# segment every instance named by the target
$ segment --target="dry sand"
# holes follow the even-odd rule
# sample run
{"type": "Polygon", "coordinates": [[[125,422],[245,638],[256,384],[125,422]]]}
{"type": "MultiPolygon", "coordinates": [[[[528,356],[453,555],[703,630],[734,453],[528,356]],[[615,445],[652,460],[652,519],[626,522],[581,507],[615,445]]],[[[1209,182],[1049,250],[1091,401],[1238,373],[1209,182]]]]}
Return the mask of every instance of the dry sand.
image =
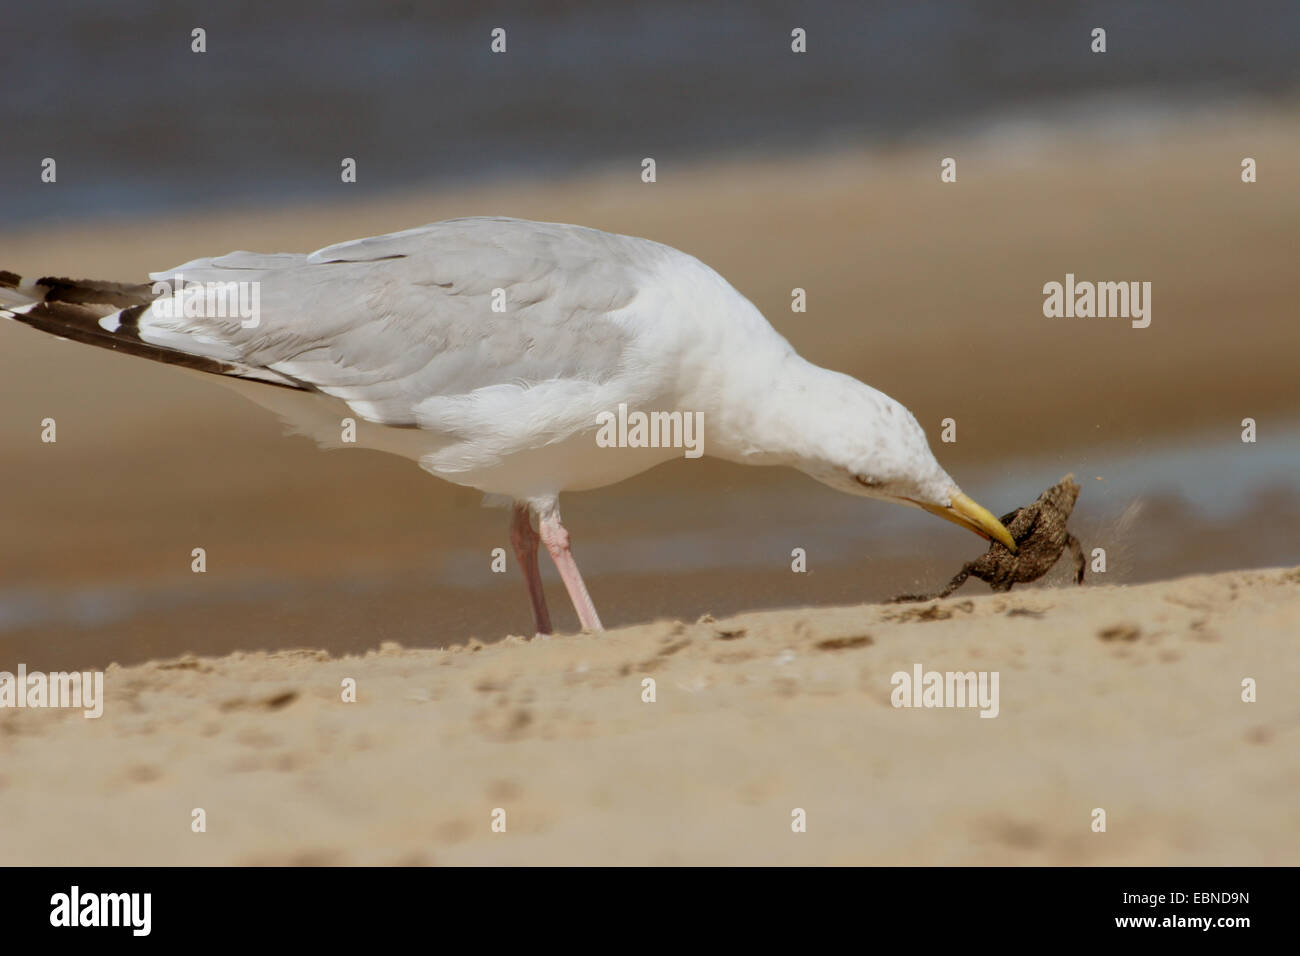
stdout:
{"type": "Polygon", "coordinates": [[[437,864],[639,863],[1018,864],[1300,864],[1300,658],[1294,649],[1300,613],[1300,569],[1222,574],[1140,586],[1011,592],[908,606],[860,606],[762,613],[690,624],[661,622],[606,633],[416,650],[397,647],[337,659],[317,650],[185,658],[108,670],[106,712],[96,721],[65,711],[13,711],[0,718],[0,864],[432,863],[437,864]],[[919,663],[926,669],[1000,672],[1000,714],[989,720],[968,709],[896,709],[890,705],[890,675],[919,663]],[[1257,679],[1259,702],[1242,702],[1241,681],[1257,679]],[[207,832],[191,833],[191,811],[206,810],[207,832]],[[790,830],[795,807],[807,812],[807,833],[790,830]],[[1107,811],[1106,833],[1090,829],[1094,807],[1107,811]],[[357,680],[357,702],[341,702],[344,679],[357,680]],[[505,810],[506,833],[490,830],[494,809],[505,810]],[[656,681],[656,702],[641,701],[646,677],[656,681]]]}

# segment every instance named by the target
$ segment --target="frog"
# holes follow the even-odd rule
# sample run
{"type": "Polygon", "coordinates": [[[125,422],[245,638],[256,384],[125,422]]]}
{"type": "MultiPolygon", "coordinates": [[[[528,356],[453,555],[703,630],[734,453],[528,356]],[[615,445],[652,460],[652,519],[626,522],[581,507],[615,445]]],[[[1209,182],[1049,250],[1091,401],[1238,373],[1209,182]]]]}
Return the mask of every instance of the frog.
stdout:
{"type": "Polygon", "coordinates": [[[1032,582],[1042,577],[1054,566],[1068,546],[1074,559],[1076,584],[1083,585],[1085,570],[1085,560],[1081,543],[1066,527],[1081,490],[1071,473],[1046,490],[1030,505],[1016,509],[1000,519],[1016,543],[1017,551],[1013,552],[997,540],[991,540],[986,552],[963,567],[942,590],[932,595],[905,594],[894,598],[891,603],[925,601],[948,596],[971,576],[987,582],[994,592],[1007,592],[1016,584],[1032,582]]]}

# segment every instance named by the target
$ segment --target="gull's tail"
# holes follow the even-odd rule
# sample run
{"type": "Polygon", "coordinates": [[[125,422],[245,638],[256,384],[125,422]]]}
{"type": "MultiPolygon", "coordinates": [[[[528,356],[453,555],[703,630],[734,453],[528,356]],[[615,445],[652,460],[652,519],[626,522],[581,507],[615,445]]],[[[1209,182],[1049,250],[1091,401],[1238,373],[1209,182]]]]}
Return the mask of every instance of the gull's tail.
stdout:
{"type": "Polygon", "coordinates": [[[135,284],[106,281],[45,277],[26,283],[15,273],[0,270],[0,318],[12,319],[57,337],[195,370],[296,388],[305,386],[271,370],[196,354],[148,341],[141,337],[141,319],[156,297],[149,283],[135,284]]]}

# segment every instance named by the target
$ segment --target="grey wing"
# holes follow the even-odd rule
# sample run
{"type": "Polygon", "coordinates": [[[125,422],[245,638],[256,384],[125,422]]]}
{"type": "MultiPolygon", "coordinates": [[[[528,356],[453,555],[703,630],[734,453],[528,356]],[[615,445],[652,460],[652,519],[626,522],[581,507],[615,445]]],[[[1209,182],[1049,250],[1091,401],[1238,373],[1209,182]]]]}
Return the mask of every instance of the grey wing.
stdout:
{"type": "Polygon", "coordinates": [[[153,310],[140,320],[140,337],[160,345],[268,369],[344,401],[363,418],[385,424],[448,427],[448,403],[492,389],[524,390],[547,382],[599,386],[624,367],[633,331],[619,317],[631,305],[664,246],[574,226],[501,219],[464,219],[327,247],[309,255],[267,255],[245,252],[187,263],[150,278],[186,283],[255,283],[258,324],[246,329],[238,316],[158,316],[153,310]]]}

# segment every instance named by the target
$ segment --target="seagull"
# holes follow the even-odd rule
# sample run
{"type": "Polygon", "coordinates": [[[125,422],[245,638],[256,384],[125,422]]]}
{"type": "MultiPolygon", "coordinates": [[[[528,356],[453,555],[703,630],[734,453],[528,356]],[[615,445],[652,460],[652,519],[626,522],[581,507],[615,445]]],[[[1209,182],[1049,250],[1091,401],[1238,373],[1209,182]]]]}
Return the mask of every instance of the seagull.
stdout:
{"type": "Polygon", "coordinates": [[[684,453],[681,448],[619,432],[620,441],[597,441],[603,427],[628,411],[700,422],[703,453],[742,464],[790,466],[842,492],[921,508],[1016,551],[1014,539],[991,513],[964,494],[931,453],[923,430],[907,407],[860,380],[810,363],[724,278],[693,256],[657,242],[574,225],[473,216],[331,245],[308,254],[237,252],[186,262],[138,284],[45,277],[28,283],[12,272],[0,272],[0,315],[55,336],[214,375],[326,448],[355,445],[404,456],[439,478],[476,489],[511,509],[510,541],[526,582],[537,634],[553,631],[537,564],[540,543],[554,561],[583,630],[601,631],[599,616],[578,568],[559,509],[559,495],[619,482],[684,453]]]}

